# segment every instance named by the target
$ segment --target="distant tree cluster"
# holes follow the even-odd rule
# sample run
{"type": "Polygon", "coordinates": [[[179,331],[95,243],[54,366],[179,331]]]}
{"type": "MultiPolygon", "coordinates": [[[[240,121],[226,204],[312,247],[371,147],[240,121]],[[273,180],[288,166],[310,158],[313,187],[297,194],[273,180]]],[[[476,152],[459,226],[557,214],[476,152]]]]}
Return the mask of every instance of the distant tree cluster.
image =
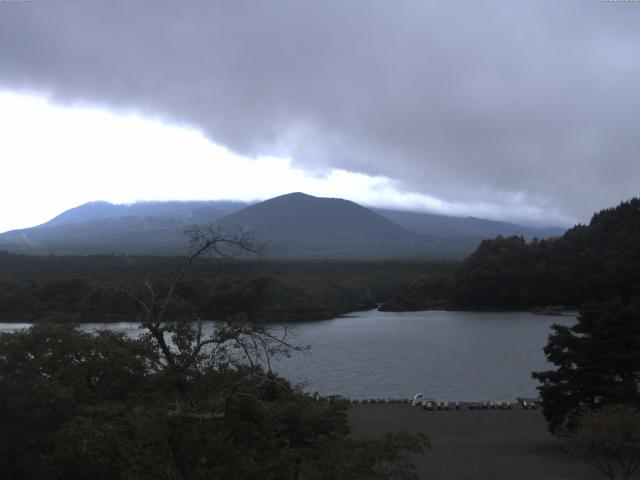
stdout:
{"type": "Polygon", "coordinates": [[[635,198],[616,207],[596,213],[588,226],[579,225],[569,230],[561,237],[527,242],[521,237],[497,238],[483,241],[474,253],[465,260],[444,281],[434,282],[427,279],[419,281],[391,297],[387,303],[400,310],[432,305],[442,305],[453,308],[473,309],[516,308],[530,308],[538,306],[557,305],[576,307],[590,301],[603,300],[612,295],[627,301],[640,295],[640,199],[635,198]]]}
{"type": "MultiPolygon", "coordinates": [[[[326,281],[308,276],[259,275],[254,277],[230,277],[207,281],[191,280],[180,286],[180,293],[184,300],[194,305],[208,318],[223,318],[229,314],[243,313],[256,320],[267,321],[277,317],[279,321],[295,321],[328,318],[347,312],[374,308],[376,304],[370,291],[366,286],[341,282],[326,281]]],[[[136,305],[116,290],[106,290],[101,287],[102,283],[75,278],[25,282],[0,281],[0,318],[33,320],[53,315],[64,314],[79,321],[135,320],[136,305]]],[[[154,285],[158,288],[162,288],[162,281],[155,280],[154,285]]]]}
{"type": "MultiPolygon", "coordinates": [[[[207,319],[223,318],[229,314],[244,314],[255,320],[297,321],[330,318],[352,311],[371,309],[393,292],[412,282],[426,271],[450,268],[448,264],[383,262],[279,262],[241,260],[214,264],[204,261],[194,267],[192,276],[181,283],[178,293],[207,319]]],[[[10,255],[0,258],[0,318],[10,320],[41,320],[46,317],[63,315],[69,318],[82,321],[132,320],[136,315],[137,305],[116,290],[100,288],[105,285],[135,286],[147,281],[161,290],[168,274],[180,264],[180,258],[98,256],[94,257],[34,257],[10,255]]]]}

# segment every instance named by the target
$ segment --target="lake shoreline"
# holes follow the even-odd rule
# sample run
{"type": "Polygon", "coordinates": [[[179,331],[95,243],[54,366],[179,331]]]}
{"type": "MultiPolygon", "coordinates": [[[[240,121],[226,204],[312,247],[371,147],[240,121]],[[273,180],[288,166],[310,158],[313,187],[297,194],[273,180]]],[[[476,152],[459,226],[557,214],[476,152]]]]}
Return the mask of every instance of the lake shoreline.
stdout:
{"type": "MultiPolygon", "coordinates": [[[[572,325],[576,319],[567,317],[539,317],[526,312],[516,313],[429,311],[397,314],[368,310],[351,313],[346,317],[323,321],[310,321],[293,324],[270,324],[278,335],[286,335],[288,341],[303,348],[286,356],[271,358],[272,369],[309,393],[317,392],[322,396],[334,395],[357,400],[372,399],[409,399],[419,392],[438,401],[461,402],[513,402],[517,397],[530,398],[536,397],[537,382],[531,378],[531,372],[549,369],[543,350],[552,324],[572,325]]],[[[100,322],[76,324],[79,329],[89,332],[104,329],[123,332],[130,337],[137,337],[142,333],[136,321],[106,323],[100,322]]],[[[0,323],[0,330],[7,331],[29,327],[27,323],[0,323]]],[[[213,322],[203,321],[203,335],[208,335],[213,329],[213,322]]]]}
{"type": "MultiPolygon", "coordinates": [[[[356,318],[358,314],[364,312],[405,313],[436,312],[467,312],[490,313],[529,313],[543,317],[553,316],[562,317],[574,317],[578,314],[577,310],[569,309],[558,311],[546,312],[533,309],[501,308],[481,309],[440,307],[398,310],[394,309],[386,309],[382,306],[363,310],[340,312],[317,312],[304,318],[290,319],[291,313],[283,314],[280,320],[253,321],[257,324],[293,324],[307,322],[322,322],[340,319],[356,318]]],[[[128,323],[136,323],[141,320],[131,319],[130,315],[112,315],[108,318],[97,316],[84,317],[80,320],[69,320],[68,323],[78,325],[101,323],[105,324],[128,323]]],[[[57,321],[55,317],[42,317],[32,314],[20,313],[16,314],[0,314],[0,323],[12,324],[35,323],[46,321],[57,321]]],[[[265,317],[275,317],[276,315],[264,313],[265,317]]],[[[208,318],[202,321],[215,321],[208,318]]]]}
{"type": "Polygon", "coordinates": [[[424,305],[413,307],[408,307],[386,306],[383,304],[376,309],[381,312],[395,313],[416,312],[438,311],[457,312],[472,312],[495,313],[530,313],[541,316],[576,316],[578,313],[578,308],[570,307],[572,308],[552,309],[552,308],[536,306],[532,307],[521,307],[513,306],[482,308],[476,308],[454,307],[438,305],[432,306],[428,305],[424,305]]]}
{"type": "MultiPolygon", "coordinates": [[[[208,317],[217,317],[224,319],[240,315],[246,315],[255,324],[280,324],[284,323],[291,324],[314,321],[326,321],[338,318],[349,318],[355,313],[366,311],[373,311],[377,309],[377,304],[353,306],[349,309],[339,310],[322,309],[308,310],[303,312],[279,311],[242,312],[230,311],[208,314],[208,317]]],[[[95,314],[58,312],[41,313],[25,312],[0,313],[0,323],[35,323],[43,321],[69,318],[68,323],[83,325],[81,324],[136,322],[135,318],[140,316],[140,313],[106,314],[96,313],[95,314]]],[[[202,321],[212,321],[210,318],[202,321]]]]}

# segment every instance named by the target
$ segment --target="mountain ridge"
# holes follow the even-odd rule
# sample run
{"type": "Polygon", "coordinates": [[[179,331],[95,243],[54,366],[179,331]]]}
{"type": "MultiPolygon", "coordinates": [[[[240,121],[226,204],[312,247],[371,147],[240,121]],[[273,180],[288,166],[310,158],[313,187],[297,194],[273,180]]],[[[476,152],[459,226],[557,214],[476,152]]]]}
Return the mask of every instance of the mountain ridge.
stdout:
{"type": "Polygon", "coordinates": [[[35,227],[41,228],[75,223],[79,223],[115,217],[147,217],[188,218],[199,212],[201,217],[206,211],[212,221],[249,205],[249,203],[228,201],[153,201],[137,202],[130,204],[115,204],[104,201],[91,201],[63,212],[52,219],[35,227]]]}
{"type": "Polygon", "coordinates": [[[519,233],[527,237],[536,236],[530,227],[478,219],[473,220],[416,212],[406,212],[384,209],[370,209],[346,199],[316,197],[299,192],[295,192],[252,204],[228,201],[143,202],[121,205],[100,201],[86,203],[63,212],[47,222],[37,226],[0,234],[0,249],[17,253],[50,254],[82,254],[101,253],[124,254],[179,254],[187,251],[189,241],[183,231],[192,224],[214,224],[231,232],[238,229],[250,230],[257,240],[271,243],[270,254],[279,257],[342,258],[416,256],[459,258],[471,252],[483,238],[503,234],[519,233]]]}
{"type": "Polygon", "coordinates": [[[523,236],[527,238],[546,238],[563,234],[567,230],[559,227],[535,227],[469,216],[463,217],[445,215],[426,212],[373,208],[372,210],[386,217],[407,229],[420,233],[428,233],[433,236],[443,237],[462,236],[468,236],[488,238],[498,236],[523,236]]]}

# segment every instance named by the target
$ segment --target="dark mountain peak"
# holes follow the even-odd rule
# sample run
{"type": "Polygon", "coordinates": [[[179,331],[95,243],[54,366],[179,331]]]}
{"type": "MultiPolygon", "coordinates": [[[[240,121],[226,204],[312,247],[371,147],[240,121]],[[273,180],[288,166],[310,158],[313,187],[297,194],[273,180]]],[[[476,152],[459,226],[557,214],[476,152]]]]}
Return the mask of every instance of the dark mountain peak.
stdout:
{"type": "Polygon", "coordinates": [[[334,204],[348,204],[355,205],[361,208],[365,208],[354,202],[340,198],[326,197],[319,197],[300,192],[294,192],[292,193],[286,194],[279,196],[260,202],[260,204],[275,205],[291,204],[291,205],[295,204],[309,206],[316,206],[334,204]]]}
{"type": "Polygon", "coordinates": [[[343,213],[332,209],[343,209],[345,208],[362,212],[367,212],[367,215],[381,216],[370,210],[355,202],[341,198],[325,197],[318,197],[300,192],[294,192],[266,200],[252,206],[255,207],[262,205],[270,208],[274,206],[288,208],[296,210],[304,208],[312,208],[317,214],[323,211],[326,213],[336,214],[343,213]]]}
{"type": "Polygon", "coordinates": [[[224,218],[220,222],[225,228],[251,230],[257,238],[277,242],[311,245],[330,245],[403,240],[415,239],[416,235],[397,225],[388,219],[356,203],[341,199],[317,197],[298,192],[277,197],[255,204],[224,218]]]}
{"type": "Polygon", "coordinates": [[[302,202],[306,203],[310,203],[320,199],[317,197],[300,192],[295,192],[291,193],[282,195],[254,204],[254,206],[263,204],[270,205],[277,205],[294,204],[302,202]]]}
{"type": "Polygon", "coordinates": [[[269,200],[284,199],[298,199],[309,198],[307,199],[316,198],[320,198],[301,192],[292,192],[292,193],[280,195],[269,200]]]}

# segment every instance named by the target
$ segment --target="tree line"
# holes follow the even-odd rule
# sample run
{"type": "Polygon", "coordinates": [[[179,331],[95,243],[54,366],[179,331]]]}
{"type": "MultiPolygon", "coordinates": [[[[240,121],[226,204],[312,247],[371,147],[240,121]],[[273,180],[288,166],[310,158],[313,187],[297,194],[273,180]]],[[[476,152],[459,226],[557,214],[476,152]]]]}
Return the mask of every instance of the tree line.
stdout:
{"type": "MultiPolygon", "coordinates": [[[[228,315],[244,314],[256,321],[298,321],[331,318],[348,312],[374,308],[395,291],[425,275],[450,269],[452,264],[433,262],[350,262],[274,261],[255,259],[219,260],[204,259],[192,268],[192,274],[179,285],[179,292],[183,301],[189,303],[208,319],[222,319],[228,315]]],[[[60,315],[80,321],[132,320],[137,312],[135,303],[122,294],[121,288],[149,283],[160,289],[166,286],[166,280],[182,262],[183,258],[119,256],[62,257],[45,256],[41,257],[4,254],[0,256],[0,318],[9,321],[29,321],[60,315]]]]}
{"type": "Polygon", "coordinates": [[[499,237],[483,241],[473,254],[439,279],[431,277],[420,279],[391,296],[387,302],[388,309],[416,309],[437,306],[456,309],[529,309],[540,306],[555,305],[576,308],[588,302],[602,300],[614,295],[627,302],[640,295],[640,199],[635,198],[595,214],[588,225],[578,225],[570,229],[561,237],[528,241],[520,237],[499,237]]]}

